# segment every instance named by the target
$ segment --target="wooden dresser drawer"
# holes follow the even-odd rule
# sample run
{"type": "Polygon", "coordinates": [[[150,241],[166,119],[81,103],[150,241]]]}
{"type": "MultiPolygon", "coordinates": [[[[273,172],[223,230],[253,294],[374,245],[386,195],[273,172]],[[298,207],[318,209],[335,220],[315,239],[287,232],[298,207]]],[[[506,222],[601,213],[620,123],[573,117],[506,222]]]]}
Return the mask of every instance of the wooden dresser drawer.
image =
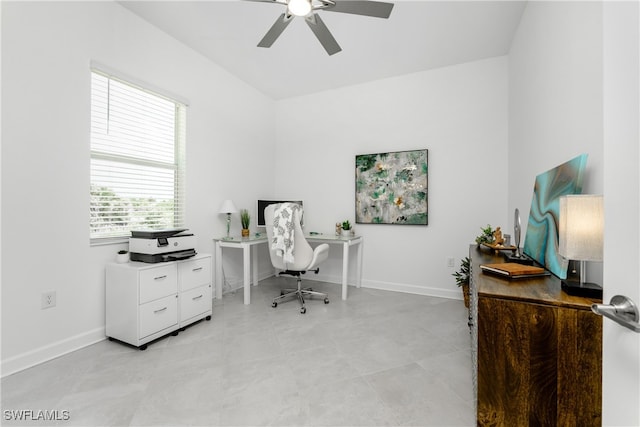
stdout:
{"type": "Polygon", "coordinates": [[[178,281],[176,264],[172,264],[140,271],[139,284],[139,303],[142,304],[173,294],[177,293],[177,287],[178,281]]]}
{"type": "Polygon", "coordinates": [[[210,256],[205,258],[192,260],[180,263],[178,266],[179,270],[180,282],[182,291],[209,284],[211,283],[211,260],[210,256]]]}
{"type": "Polygon", "coordinates": [[[150,302],[140,306],[139,313],[139,335],[140,339],[178,324],[178,299],[176,293],[175,294],[150,302]]]}

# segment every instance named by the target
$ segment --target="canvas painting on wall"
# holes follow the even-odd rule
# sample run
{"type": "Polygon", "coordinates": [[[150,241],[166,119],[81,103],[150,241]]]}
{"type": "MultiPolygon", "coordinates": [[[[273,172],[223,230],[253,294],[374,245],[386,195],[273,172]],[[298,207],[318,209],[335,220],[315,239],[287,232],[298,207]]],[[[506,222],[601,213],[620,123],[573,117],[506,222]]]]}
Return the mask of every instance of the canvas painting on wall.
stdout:
{"type": "Polygon", "coordinates": [[[428,149],[419,150],[357,155],[355,159],[356,173],[356,223],[365,224],[391,224],[428,225],[428,202],[427,197],[428,177],[428,149]]]}
{"type": "Polygon", "coordinates": [[[558,250],[559,198],[564,195],[577,194],[582,193],[583,177],[587,159],[587,154],[583,154],[575,158],[537,176],[535,182],[533,195],[523,250],[525,254],[535,260],[560,279],[566,279],[568,262],[559,255],[558,250]]]}

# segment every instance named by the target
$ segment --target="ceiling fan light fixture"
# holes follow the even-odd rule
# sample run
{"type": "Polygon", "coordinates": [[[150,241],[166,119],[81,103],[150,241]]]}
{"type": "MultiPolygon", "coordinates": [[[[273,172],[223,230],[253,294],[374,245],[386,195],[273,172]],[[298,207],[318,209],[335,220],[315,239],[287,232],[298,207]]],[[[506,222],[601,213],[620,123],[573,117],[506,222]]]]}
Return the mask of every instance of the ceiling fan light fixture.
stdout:
{"type": "Polygon", "coordinates": [[[288,11],[292,14],[296,16],[305,16],[310,13],[312,9],[311,0],[289,0],[287,4],[288,6],[288,11]]]}

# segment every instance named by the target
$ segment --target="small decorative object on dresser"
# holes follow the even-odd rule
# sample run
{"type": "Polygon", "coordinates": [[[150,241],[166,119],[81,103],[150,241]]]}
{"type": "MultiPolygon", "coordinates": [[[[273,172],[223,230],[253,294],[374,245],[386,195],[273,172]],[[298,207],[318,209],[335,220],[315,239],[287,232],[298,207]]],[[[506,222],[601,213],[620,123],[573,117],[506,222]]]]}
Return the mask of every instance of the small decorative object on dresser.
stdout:
{"type": "Polygon", "coordinates": [[[493,243],[494,239],[494,231],[491,225],[487,224],[485,228],[481,227],[482,233],[475,238],[475,242],[476,242],[478,246],[484,243],[493,243]]]}
{"type": "Polygon", "coordinates": [[[241,233],[242,237],[248,237],[250,233],[249,229],[250,221],[250,215],[247,209],[242,209],[240,213],[242,230],[241,229],[241,233]]]}

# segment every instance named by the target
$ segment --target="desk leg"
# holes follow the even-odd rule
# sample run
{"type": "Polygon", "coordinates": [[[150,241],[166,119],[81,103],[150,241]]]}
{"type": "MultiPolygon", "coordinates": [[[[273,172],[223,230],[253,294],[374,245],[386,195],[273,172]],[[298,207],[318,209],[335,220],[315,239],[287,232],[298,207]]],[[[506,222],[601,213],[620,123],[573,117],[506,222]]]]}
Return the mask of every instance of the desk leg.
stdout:
{"type": "Polygon", "coordinates": [[[343,259],[342,282],[342,300],[347,300],[347,286],[349,259],[349,243],[345,241],[343,244],[343,259]]]}
{"type": "Polygon", "coordinates": [[[215,259],[216,267],[215,265],[216,270],[215,285],[215,295],[216,299],[222,299],[222,248],[219,242],[216,242],[215,247],[215,259]]]}
{"type": "Polygon", "coordinates": [[[250,260],[250,246],[246,244],[243,248],[243,271],[244,293],[244,304],[249,306],[250,302],[250,281],[251,277],[250,260]]]}
{"type": "Polygon", "coordinates": [[[257,286],[258,284],[258,264],[257,249],[257,245],[253,245],[252,248],[251,258],[252,262],[253,278],[253,286],[257,286]]]}
{"type": "Polygon", "coordinates": [[[357,246],[358,246],[357,253],[357,270],[356,272],[357,276],[356,281],[357,279],[357,287],[360,288],[361,286],[362,277],[362,273],[363,247],[362,241],[359,242],[357,246]]]}

